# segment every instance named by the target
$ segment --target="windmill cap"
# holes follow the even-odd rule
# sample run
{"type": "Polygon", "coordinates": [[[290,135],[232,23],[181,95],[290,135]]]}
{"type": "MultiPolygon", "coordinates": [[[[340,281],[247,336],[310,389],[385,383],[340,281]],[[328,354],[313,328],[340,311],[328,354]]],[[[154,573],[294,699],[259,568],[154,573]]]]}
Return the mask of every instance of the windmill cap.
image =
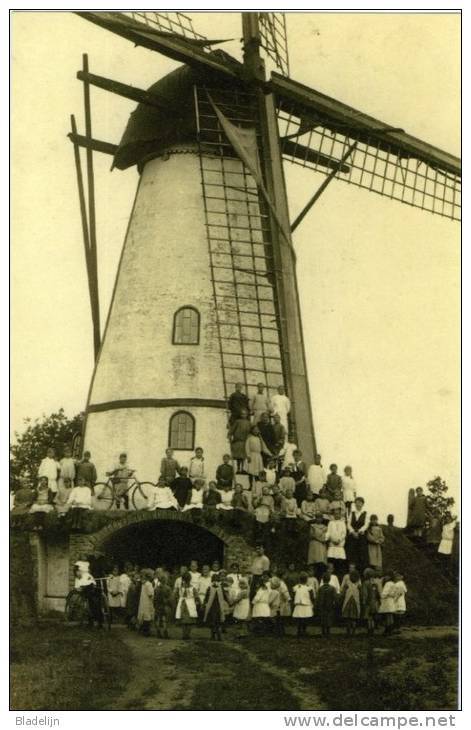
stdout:
{"type": "Polygon", "coordinates": [[[113,168],[126,169],[136,164],[141,166],[150,159],[161,154],[170,147],[176,145],[196,145],[197,135],[194,88],[195,84],[202,86],[220,86],[225,83],[219,78],[215,78],[213,74],[199,72],[186,65],[182,65],[149,87],[147,92],[155,97],[163,105],[159,108],[140,102],[130,116],[125,130],[114,157],[113,168]]]}

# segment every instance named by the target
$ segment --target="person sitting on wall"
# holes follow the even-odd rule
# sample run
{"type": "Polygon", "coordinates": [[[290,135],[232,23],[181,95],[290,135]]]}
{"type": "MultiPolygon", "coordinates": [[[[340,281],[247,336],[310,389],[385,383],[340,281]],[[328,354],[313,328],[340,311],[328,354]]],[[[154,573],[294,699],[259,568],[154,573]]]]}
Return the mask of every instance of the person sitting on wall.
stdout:
{"type": "Polygon", "coordinates": [[[193,483],[189,502],[185,506],[182,510],[187,511],[196,509],[200,510],[203,508],[204,486],[204,481],[200,479],[196,479],[193,483]]]}
{"type": "Polygon", "coordinates": [[[195,454],[190,460],[188,475],[191,480],[200,479],[206,481],[205,465],[203,448],[197,447],[195,450],[195,454]]]}
{"type": "Polygon", "coordinates": [[[233,505],[232,503],[234,495],[234,491],[230,485],[226,485],[220,490],[221,498],[221,502],[217,505],[217,509],[224,510],[228,511],[233,509],[233,505]]]}
{"type": "Polygon", "coordinates": [[[160,478],[162,478],[168,486],[172,483],[180,472],[180,466],[177,460],[173,456],[173,451],[171,448],[167,448],[165,454],[167,455],[161,460],[160,473],[160,478]]]}
{"type": "Polygon", "coordinates": [[[221,501],[221,495],[218,489],[215,481],[210,481],[208,487],[208,491],[204,492],[203,497],[203,505],[206,507],[216,508],[221,501]]]}
{"type": "Polygon", "coordinates": [[[230,396],[228,400],[228,408],[230,412],[229,425],[232,425],[236,420],[240,418],[243,411],[249,412],[250,409],[248,396],[243,391],[243,383],[236,383],[234,392],[230,396]]]}
{"type": "Polygon", "coordinates": [[[179,505],[171,489],[167,484],[165,478],[161,477],[153,491],[149,501],[147,509],[151,511],[158,509],[178,509],[179,505]]]}
{"type": "Polygon", "coordinates": [[[77,486],[73,487],[69,495],[67,503],[69,507],[67,517],[70,523],[71,530],[83,530],[86,524],[87,516],[92,508],[92,497],[90,484],[81,479],[79,479],[77,486]]]}
{"type": "Polygon", "coordinates": [[[25,514],[29,512],[31,507],[35,500],[35,492],[31,487],[30,480],[26,477],[19,477],[20,486],[14,493],[14,502],[12,514],[25,514]]]}
{"type": "Polygon", "coordinates": [[[80,478],[81,479],[90,484],[92,488],[92,492],[95,484],[97,480],[97,471],[94,463],[90,461],[91,457],[90,451],[84,451],[82,460],[76,464],[76,484],[80,478]]]}
{"type": "Polygon", "coordinates": [[[33,529],[36,530],[43,529],[45,520],[45,515],[49,512],[53,511],[54,507],[49,500],[49,495],[48,478],[44,476],[39,478],[35,501],[30,508],[29,512],[34,515],[34,522],[33,529]]]}
{"type": "Polygon", "coordinates": [[[183,510],[185,507],[191,500],[193,486],[193,482],[188,475],[188,470],[186,467],[182,467],[180,471],[180,475],[172,482],[171,487],[174,496],[178,503],[180,510],[183,510]]]}
{"type": "Polygon", "coordinates": [[[112,467],[110,471],[106,472],[106,475],[111,477],[115,488],[115,502],[117,509],[120,509],[122,499],[125,509],[129,510],[129,496],[127,492],[130,478],[131,479],[136,471],[127,464],[127,454],[123,451],[119,456],[119,461],[112,467]]]}
{"type": "Polygon", "coordinates": [[[216,472],[216,479],[218,487],[221,488],[228,486],[232,488],[234,480],[234,466],[230,463],[231,459],[230,454],[224,454],[223,459],[223,463],[218,466],[216,472]]]}

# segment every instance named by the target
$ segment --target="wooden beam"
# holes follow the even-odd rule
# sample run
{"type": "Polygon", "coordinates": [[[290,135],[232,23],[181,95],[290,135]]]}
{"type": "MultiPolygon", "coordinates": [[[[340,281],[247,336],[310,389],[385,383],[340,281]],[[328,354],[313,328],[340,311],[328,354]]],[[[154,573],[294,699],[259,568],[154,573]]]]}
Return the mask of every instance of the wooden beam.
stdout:
{"type": "Polygon", "coordinates": [[[336,173],[339,169],[342,173],[348,173],[350,170],[350,166],[342,164],[340,168],[338,166],[338,160],[318,152],[306,146],[287,139],[287,138],[281,139],[282,147],[282,154],[287,156],[287,159],[294,157],[303,161],[306,162],[306,161],[332,169],[335,169],[336,173]]]}
{"type": "Polygon", "coordinates": [[[117,145],[92,138],[90,139],[85,136],[73,132],[68,134],[69,139],[80,147],[89,148],[95,151],[114,156],[119,146],[117,145]]]}
{"type": "Polygon", "coordinates": [[[104,77],[82,71],[77,71],[77,78],[82,81],[86,81],[92,85],[118,95],[140,103],[160,109],[167,109],[167,104],[165,100],[157,96],[139,88],[135,87],[104,77]]]}
{"type": "MultiPolygon", "coordinates": [[[[89,145],[86,149],[87,167],[88,199],[88,210],[90,265],[91,277],[91,283],[93,298],[93,332],[95,360],[97,359],[101,343],[99,299],[97,257],[96,222],[95,205],[94,175],[93,162],[93,151],[89,145]]],[[[84,90],[84,105],[86,138],[92,139],[91,111],[90,100],[90,84],[85,80],[83,84],[84,90]]],[[[83,71],[88,74],[88,55],[83,53],[83,71]]]]}

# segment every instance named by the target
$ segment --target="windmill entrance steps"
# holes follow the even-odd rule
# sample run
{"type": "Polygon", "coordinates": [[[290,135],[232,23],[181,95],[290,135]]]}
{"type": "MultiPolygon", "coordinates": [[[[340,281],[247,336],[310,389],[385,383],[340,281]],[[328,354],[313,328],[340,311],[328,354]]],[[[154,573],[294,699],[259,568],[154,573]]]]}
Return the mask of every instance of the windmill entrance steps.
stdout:
{"type": "Polygon", "coordinates": [[[28,545],[33,569],[33,580],[38,610],[43,613],[52,610],[62,611],[65,605],[65,599],[74,582],[74,563],[83,554],[98,557],[97,565],[94,570],[100,572],[100,560],[105,572],[115,563],[122,567],[126,561],[145,567],[164,566],[172,571],[194,559],[201,565],[216,560],[227,566],[235,561],[250,564],[255,554],[255,537],[253,527],[253,518],[245,513],[212,511],[181,513],[168,510],[96,513],[87,532],[67,532],[58,524],[48,526],[41,532],[23,532],[22,536],[28,545]]]}

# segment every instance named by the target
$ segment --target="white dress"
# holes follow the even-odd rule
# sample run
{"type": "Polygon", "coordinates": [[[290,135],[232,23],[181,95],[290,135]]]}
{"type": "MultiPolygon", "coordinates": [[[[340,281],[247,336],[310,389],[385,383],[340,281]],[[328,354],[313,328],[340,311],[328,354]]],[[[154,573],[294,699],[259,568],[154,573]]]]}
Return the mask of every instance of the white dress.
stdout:
{"type": "Polygon", "coordinates": [[[309,618],[313,616],[313,608],[309,586],[304,584],[296,584],[293,589],[294,601],[293,618],[309,618]]]}
{"type": "Polygon", "coordinates": [[[338,594],[340,594],[340,589],[341,591],[339,580],[337,576],[338,575],[332,574],[330,576],[330,580],[329,584],[333,586],[338,594]]]}
{"type": "Polygon", "coordinates": [[[314,464],[309,467],[307,476],[307,480],[310,486],[311,490],[314,494],[319,494],[326,481],[326,477],[324,469],[321,465],[314,464]]]}
{"type": "Polygon", "coordinates": [[[378,613],[393,613],[396,611],[395,594],[395,585],[393,581],[387,581],[384,586],[381,593],[381,601],[378,613]]]}
{"type": "Polygon", "coordinates": [[[206,576],[201,575],[198,581],[198,585],[196,587],[201,604],[203,604],[205,599],[207,590],[211,584],[211,574],[206,576]]]}
{"type": "Polygon", "coordinates": [[[280,418],[282,424],[288,432],[288,415],[290,411],[291,405],[289,398],[285,395],[279,394],[279,393],[272,396],[271,401],[271,406],[273,413],[278,414],[280,418]]]}
{"type": "Polygon", "coordinates": [[[327,557],[335,559],[346,559],[345,549],[346,529],[345,522],[341,520],[331,520],[327,526],[326,537],[328,542],[327,557]],[[332,540],[338,543],[339,544],[333,544],[332,540]]]}
{"type": "Polygon", "coordinates": [[[239,621],[244,621],[249,619],[250,615],[250,606],[249,593],[248,589],[244,589],[238,591],[236,595],[236,601],[233,610],[233,618],[239,621]]]}
{"type": "Polygon", "coordinates": [[[193,488],[191,494],[191,498],[189,503],[184,506],[183,511],[187,511],[195,509],[203,509],[203,493],[204,495],[203,489],[197,489],[193,488]]]}
{"type": "Polygon", "coordinates": [[[356,496],[357,492],[357,488],[355,480],[353,478],[346,475],[344,475],[340,478],[342,479],[343,499],[344,502],[353,502],[356,496]]]}
{"type": "Polygon", "coordinates": [[[185,601],[186,606],[190,618],[197,618],[197,609],[193,591],[193,588],[189,587],[180,587],[178,590],[178,600],[175,617],[177,619],[182,619],[182,606],[185,601]]]}
{"type": "Polygon", "coordinates": [[[395,612],[401,614],[406,612],[406,603],[405,596],[407,592],[407,588],[404,582],[401,580],[394,583],[394,594],[395,612]]]}
{"type": "Polygon", "coordinates": [[[74,483],[76,472],[75,460],[71,457],[63,457],[60,462],[60,474],[59,483],[63,485],[63,481],[66,477],[70,479],[73,486],[74,483]]]}
{"type": "Polygon", "coordinates": [[[456,525],[455,521],[443,525],[442,530],[441,540],[438,548],[438,552],[445,555],[451,555],[452,551],[453,542],[455,525],[456,525]]]}
{"type": "Polygon", "coordinates": [[[269,602],[271,589],[266,586],[261,586],[257,591],[253,599],[252,604],[253,604],[252,615],[253,618],[266,618],[270,617],[270,607],[269,602]]]}
{"type": "Polygon", "coordinates": [[[41,462],[38,472],[38,477],[48,477],[48,487],[51,491],[56,492],[57,490],[57,475],[60,468],[60,464],[56,460],[49,457],[45,457],[41,462]]]}
{"type": "Polygon", "coordinates": [[[200,479],[205,480],[206,477],[205,472],[205,463],[204,458],[198,458],[195,456],[190,459],[188,477],[193,481],[196,479],[200,479]]]}
{"type": "Polygon", "coordinates": [[[232,510],[233,508],[232,503],[232,499],[234,495],[234,490],[229,490],[227,491],[223,490],[219,490],[221,497],[221,502],[217,505],[217,509],[224,510],[232,510]]]}
{"type": "Polygon", "coordinates": [[[154,489],[149,501],[148,510],[165,509],[173,508],[177,509],[178,505],[177,501],[171,489],[168,487],[159,486],[154,489]]]}
{"type": "Polygon", "coordinates": [[[201,573],[198,571],[191,571],[190,569],[189,573],[191,577],[191,587],[194,588],[198,591],[199,582],[201,578],[201,573]]]}
{"type": "Polygon", "coordinates": [[[131,581],[130,577],[126,573],[122,573],[119,577],[120,584],[121,598],[121,607],[125,609],[126,603],[127,595],[131,581]]]}

